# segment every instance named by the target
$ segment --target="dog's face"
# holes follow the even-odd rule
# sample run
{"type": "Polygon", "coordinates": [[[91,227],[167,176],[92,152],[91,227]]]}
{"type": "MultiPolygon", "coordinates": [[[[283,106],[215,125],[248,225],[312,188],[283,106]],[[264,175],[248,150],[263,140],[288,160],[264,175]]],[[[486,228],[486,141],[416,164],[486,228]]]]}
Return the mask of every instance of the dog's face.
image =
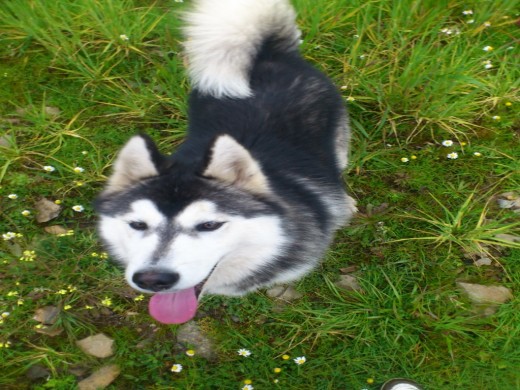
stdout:
{"type": "Polygon", "coordinates": [[[156,299],[165,299],[168,293],[177,293],[177,301],[182,294],[188,294],[190,299],[196,298],[201,291],[226,295],[240,295],[248,290],[244,286],[248,277],[261,269],[283,251],[284,241],[281,224],[281,210],[270,199],[269,185],[258,164],[244,148],[228,136],[221,136],[215,141],[207,164],[201,175],[179,173],[174,166],[161,171],[160,155],[150,140],[138,136],[131,139],[119,154],[105,190],[96,201],[100,216],[99,231],[110,252],[125,268],[126,279],[133,288],[145,292],[162,294],[156,299]]]}

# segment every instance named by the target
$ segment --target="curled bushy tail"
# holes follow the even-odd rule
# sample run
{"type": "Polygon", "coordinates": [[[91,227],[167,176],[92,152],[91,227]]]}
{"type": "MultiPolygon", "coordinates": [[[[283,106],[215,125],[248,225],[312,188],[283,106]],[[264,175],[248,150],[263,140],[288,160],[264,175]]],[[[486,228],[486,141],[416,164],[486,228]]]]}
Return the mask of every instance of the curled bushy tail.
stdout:
{"type": "Polygon", "coordinates": [[[196,0],[194,8],[185,15],[186,26],[184,30],[186,37],[185,47],[188,58],[188,69],[194,88],[201,92],[217,97],[245,98],[252,95],[249,83],[249,73],[257,53],[266,39],[273,39],[276,43],[276,50],[291,51],[297,49],[300,33],[295,22],[295,13],[288,0],[196,0]]]}

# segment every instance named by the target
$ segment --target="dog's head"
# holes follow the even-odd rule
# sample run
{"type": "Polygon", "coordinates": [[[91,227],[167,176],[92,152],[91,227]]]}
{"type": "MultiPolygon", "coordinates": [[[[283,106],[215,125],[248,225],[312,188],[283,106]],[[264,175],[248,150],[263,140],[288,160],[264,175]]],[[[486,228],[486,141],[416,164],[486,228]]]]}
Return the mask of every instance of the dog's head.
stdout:
{"type": "Polygon", "coordinates": [[[251,281],[251,276],[259,273],[282,252],[285,240],[281,225],[282,210],[271,192],[270,185],[259,164],[245,148],[228,135],[221,135],[210,145],[202,169],[193,169],[160,154],[156,146],[147,136],[134,136],[119,153],[105,189],[96,200],[96,207],[100,215],[99,232],[112,256],[125,267],[126,279],[131,286],[140,291],[155,294],[150,301],[150,313],[160,321],[168,323],[184,322],[194,317],[200,292],[228,295],[241,295],[260,286],[251,281]]]}

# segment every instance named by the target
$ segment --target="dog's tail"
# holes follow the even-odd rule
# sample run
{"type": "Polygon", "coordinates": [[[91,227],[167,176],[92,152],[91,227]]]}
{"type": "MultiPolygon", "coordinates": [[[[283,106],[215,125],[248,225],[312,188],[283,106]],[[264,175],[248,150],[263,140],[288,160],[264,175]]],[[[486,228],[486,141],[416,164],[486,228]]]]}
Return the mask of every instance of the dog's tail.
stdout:
{"type": "Polygon", "coordinates": [[[252,95],[249,83],[250,70],[257,55],[263,44],[269,40],[272,44],[272,50],[287,52],[298,50],[300,32],[295,23],[295,13],[288,0],[196,0],[193,10],[185,14],[186,26],[184,30],[186,37],[185,48],[188,59],[188,68],[193,87],[203,93],[218,97],[246,98],[252,95]]]}

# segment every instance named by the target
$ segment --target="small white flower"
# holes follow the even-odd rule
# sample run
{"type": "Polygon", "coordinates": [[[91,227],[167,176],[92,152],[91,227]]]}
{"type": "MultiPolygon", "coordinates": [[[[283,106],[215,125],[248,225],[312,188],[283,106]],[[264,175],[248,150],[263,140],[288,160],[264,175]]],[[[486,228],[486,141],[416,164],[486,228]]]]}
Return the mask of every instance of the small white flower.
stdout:
{"type": "Polygon", "coordinates": [[[181,372],[183,368],[184,367],[180,364],[173,364],[171,368],[171,371],[177,373],[181,372]]]}
{"type": "Polygon", "coordinates": [[[245,357],[249,357],[251,354],[251,352],[249,350],[245,349],[242,348],[237,351],[238,355],[245,357]]]}
{"type": "Polygon", "coordinates": [[[488,52],[492,51],[494,48],[492,46],[488,45],[486,46],[481,50],[488,52]]]}
{"type": "Polygon", "coordinates": [[[76,205],[72,207],[73,210],[77,212],[81,212],[84,211],[84,207],[81,205],[76,205]]]}
{"type": "Polygon", "coordinates": [[[350,96],[346,98],[346,101],[351,102],[355,101],[356,99],[354,97],[350,96]]]}
{"type": "Polygon", "coordinates": [[[81,152],[83,156],[84,155],[87,155],[88,153],[88,151],[85,151],[85,150],[81,152]]]}
{"type": "Polygon", "coordinates": [[[53,172],[55,171],[55,167],[48,165],[46,166],[44,166],[43,169],[48,172],[53,172]]]}
{"type": "Polygon", "coordinates": [[[359,37],[359,35],[358,34],[354,34],[353,37],[353,38],[358,39],[359,37]]]}
{"type": "Polygon", "coordinates": [[[366,54],[363,54],[359,56],[360,57],[358,58],[362,60],[366,58],[366,54]]]}
{"type": "Polygon", "coordinates": [[[473,155],[477,157],[481,157],[483,155],[479,152],[474,152],[473,155]]]}
{"type": "Polygon", "coordinates": [[[255,388],[252,385],[248,384],[247,384],[243,386],[242,389],[243,390],[252,390],[255,388]]]}
{"type": "Polygon", "coordinates": [[[76,167],[73,169],[75,173],[82,173],[84,172],[84,168],[80,167],[76,167]]]}
{"type": "Polygon", "coordinates": [[[485,69],[489,69],[493,68],[493,65],[490,63],[488,63],[484,65],[485,69]]]}
{"type": "Polygon", "coordinates": [[[482,24],[486,27],[490,27],[491,25],[492,24],[488,21],[487,21],[482,24]]]}
{"type": "Polygon", "coordinates": [[[447,156],[448,159],[457,159],[458,157],[458,153],[454,152],[450,153],[447,156]]]}
{"type": "Polygon", "coordinates": [[[302,357],[298,357],[292,360],[294,360],[294,361],[297,365],[301,365],[305,363],[306,361],[306,360],[305,356],[300,356],[302,357]]]}
{"type": "Polygon", "coordinates": [[[16,200],[18,197],[18,195],[14,193],[10,194],[7,197],[12,200],[16,200]]]}
{"type": "Polygon", "coordinates": [[[409,162],[409,159],[405,157],[404,157],[400,159],[401,161],[401,162],[405,163],[409,162]]]}
{"type": "Polygon", "coordinates": [[[124,41],[128,41],[129,39],[129,37],[125,34],[121,34],[119,37],[120,39],[124,41]]]}
{"type": "Polygon", "coordinates": [[[8,232],[3,234],[2,233],[2,237],[4,241],[8,241],[14,239],[16,237],[16,233],[12,232],[8,232]]]}
{"type": "Polygon", "coordinates": [[[464,10],[462,13],[465,15],[473,15],[473,11],[471,10],[464,10]]]}
{"type": "Polygon", "coordinates": [[[22,215],[26,217],[31,215],[31,212],[28,210],[23,210],[21,213],[22,215]]]}
{"type": "Polygon", "coordinates": [[[442,140],[442,145],[446,147],[449,147],[453,145],[453,141],[451,140],[444,140],[443,142],[442,140]]]}
{"type": "Polygon", "coordinates": [[[7,318],[10,314],[10,312],[4,312],[1,314],[1,318],[7,318]]]}
{"type": "Polygon", "coordinates": [[[474,19],[470,19],[465,22],[468,24],[472,24],[476,21],[474,19]]]}
{"type": "Polygon", "coordinates": [[[494,115],[496,116],[492,116],[492,119],[496,121],[498,121],[502,118],[498,115],[494,115]]]}

